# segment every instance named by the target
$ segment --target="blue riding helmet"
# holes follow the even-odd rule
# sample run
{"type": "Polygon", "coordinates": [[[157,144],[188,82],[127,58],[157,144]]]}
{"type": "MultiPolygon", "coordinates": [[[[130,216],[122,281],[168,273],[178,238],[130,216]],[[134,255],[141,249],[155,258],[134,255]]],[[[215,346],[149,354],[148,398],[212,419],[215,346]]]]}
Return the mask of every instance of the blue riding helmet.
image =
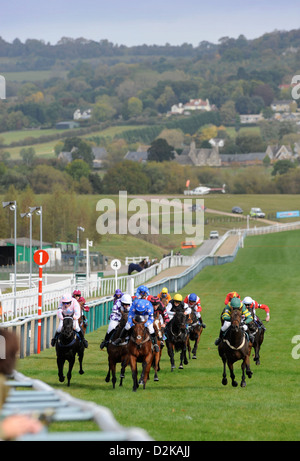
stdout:
{"type": "Polygon", "coordinates": [[[189,296],[189,301],[192,302],[196,302],[197,300],[197,295],[195,293],[191,293],[189,296]]]}
{"type": "Polygon", "coordinates": [[[136,292],[136,296],[138,297],[142,295],[146,295],[149,296],[150,294],[148,287],[147,287],[143,285],[139,286],[136,292]]]}

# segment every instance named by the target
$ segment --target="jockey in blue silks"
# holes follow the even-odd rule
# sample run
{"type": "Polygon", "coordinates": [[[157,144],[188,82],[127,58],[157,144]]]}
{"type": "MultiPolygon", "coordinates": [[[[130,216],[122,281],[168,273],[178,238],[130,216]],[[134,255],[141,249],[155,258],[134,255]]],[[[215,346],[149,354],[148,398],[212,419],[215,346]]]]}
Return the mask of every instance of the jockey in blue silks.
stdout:
{"type": "MultiPolygon", "coordinates": [[[[159,347],[157,344],[157,340],[154,329],[153,325],[154,319],[154,311],[151,302],[146,299],[142,298],[135,298],[129,310],[127,323],[121,333],[120,338],[116,339],[116,344],[120,342],[125,337],[127,333],[134,325],[134,321],[135,316],[140,316],[145,317],[146,322],[145,325],[149,332],[151,340],[154,345],[154,349],[157,353],[159,351],[159,347]]],[[[138,288],[137,293],[141,294],[142,296],[146,296],[149,292],[148,287],[142,286],[138,288]]]]}

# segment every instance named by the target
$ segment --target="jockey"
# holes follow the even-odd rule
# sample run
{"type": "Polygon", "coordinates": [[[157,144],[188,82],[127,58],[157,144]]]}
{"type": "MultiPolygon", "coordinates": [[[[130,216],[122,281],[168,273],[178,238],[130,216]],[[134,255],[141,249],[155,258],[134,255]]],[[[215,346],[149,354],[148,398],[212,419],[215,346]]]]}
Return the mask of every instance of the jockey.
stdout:
{"type": "MultiPolygon", "coordinates": [[[[121,333],[119,338],[115,342],[115,344],[119,344],[126,335],[130,329],[134,326],[133,320],[136,315],[143,316],[147,318],[145,325],[149,332],[151,338],[152,344],[153,342],[155,352],[159,352],[159,347],[157,344],[157,340],[154,329],[153,325],[154,317],[153,313],[154,313],[152,304],[147,299],[143,298],[135,298],[133,301],[129,311],[128,318],[127,322],[121,333]]],[[[143,288],[140,293],[144,294],[143,288]]]]}
{"type": "Polygon", "coordinates": [[[112,337],[115,332],[117,327],[119,324],[122,317],[123,312],[128,313],[133,300],[129,294],[125,293],[121,298],[122,299],[117,300],[113,307],[112,311],[110,315],[110,320],[105,338],[100,345],[100,349],[102,349],[108,345],[109,341],[112,337]]]}
{"type": "Polygon", "coordinates": [[[74,290],[72,296],[74,298],[78,301],[78,300],[81,296],[81,291],[79,290],[74,290]]]}
{"type": "Polygon", "coordinates": [[[78,321],[81,315],[81,309],[79,304],[76,299],[71,296],[71,294],[66,294],[62,296],[59,304],[57,313],[59,320],[59,324],[54,337],[51,341],[51,345],[54,346],[63,326],[63,319],[68,316],[73,318],[73,328],[78,334],[85,348],[88,348],[88,343],[84,336],[82,331],[79,326],[78,321]]]}
{"type": "Polygon", "coordinates": [[[195,311],[195,314],[197,318],[200,325],[204,328],[207,326],[202,322],[201,313],[202,310],[200,298],[194,293],[191,293],[185,297],[184,302],[190,309],[195,311]]]}
{"type": "Polygon", "coordinates": [[[171,297],[169,293],[168,294],[168,289],[165,287],[163,287],[160,293],[157,295],[162,303],[165,299],[167,301],[166,305],[167,304],[171,301],[171,297]]]}
{"type": "Polygon", "coordinates": [[[233,291],[233,292],[228,293],[225,299],[224,305],[225,304],[226,306],[230,302],[232,298],[239,298],[240,300],[240,296],[237,292],[233,291]]]}
{"type": "Polygon", "coordinates": [[[261,309],[265,310],[266,314],[266,318],[265,321],[269,322],[270,318],[270,310],[268,306],[264,304],[259,304],[249,296],[248,296],[243,299],[243,303],[248,310],[252,313],[254,320],[259,326],[265,329],[264,325],[263,324],[256,314],[256,309],[260,308],[261,309]]]}
{"type": "Polygon", "coordinates": [[[167,311],[170,318],[171,319],[172,319],[175,313],[178,312],[182,312],[186,314],[187,316],[190,312],[191,314],[191,309],[188,305],[184,303],[182,295],[178,293],[176,293],[173,298],[167,306],[167,311]]]}
{"type": "Polygon", "coordinates": [[[114,303],[112,304],[115,304],[123,295],[122,291],[120,289],[116,289],[116,290],[114,294],[114,303]]]}
{"type": "MultiPolygon", "coordinates": [[[[82,323],[87,327],[88,322],[84,314],[84,312],[89,312],[90,309],[89,308],[85,303],[86,303],[86,301],[84,297],[80,296],[78,300],[78,302],[81,308],[81,315],[82,323]]],[[[81,323],[80,327],[82,325],[81,323]]]]}
{"type": "Polygon", "coordinates": [[[165,327],[166,325],[170,320],[166,309],[162,304],[158,296],[154,296],[150,295],[147,299],[151,302],[152,305],[154,310],[154,315],[157,310],[159,312],[159,316],[162,322],[162,327],[165,327]]]}
{"type": "Polygon", "coordinates": [[[219,336],[215,341],[215,345],[220,344],[228,329],[231,325],[231,309],[239,309],[244,317],[244,327],[243,325],[244,330],[250,330],[248,331],[250,341],[253,342],[253,337],[250,332],[254,330],[253,325],[253,318],[251,314],[245,306],[238,297],[233,297],[224,310],[222,315],[222,319],[224,322],[221,328],[219,336]]]}
{"type": "Polygon", "coordinates": [[[137,298],[141,298],[145,299],[146,297],[150,295],[149,288],[143,285],[142,285],[140,286],[139,286],[136,292],[135,297],[137,298]]]}

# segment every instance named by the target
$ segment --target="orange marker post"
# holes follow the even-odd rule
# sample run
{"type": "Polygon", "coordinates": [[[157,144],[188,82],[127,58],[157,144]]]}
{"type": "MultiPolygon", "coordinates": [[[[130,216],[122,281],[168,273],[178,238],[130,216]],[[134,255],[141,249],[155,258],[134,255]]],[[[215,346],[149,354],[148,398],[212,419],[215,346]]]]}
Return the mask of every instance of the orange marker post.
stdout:
{"type": "Polygon", "coordinates": [[[46,264],[48,262],[49,258],[49,254],[44,250],[38,250],[34,253],[33,257],[34,261],[38,266],[39,264],[39,275],[38,296],[38,317],[39,315],[38,324],[38,332],[37,353],[39,354],[41,350],[41,326],[42,304],[42,266],[46,264]]]}

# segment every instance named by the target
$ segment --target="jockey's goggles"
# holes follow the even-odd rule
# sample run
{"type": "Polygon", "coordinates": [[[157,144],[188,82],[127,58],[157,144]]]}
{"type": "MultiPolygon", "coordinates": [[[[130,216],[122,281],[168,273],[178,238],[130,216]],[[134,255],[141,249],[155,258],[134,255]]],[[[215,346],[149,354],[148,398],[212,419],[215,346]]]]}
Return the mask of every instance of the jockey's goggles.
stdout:
{"type": "Polygon", "coordinates": [[[244,304],[246,308],[250,308],[252,306],[252,302],[251,304],[244,304]]]}
{"type": "Polygon", "coordinates": [[[72,301],[68,301],[70,302],[62,302],[63,305],[66,305],[71,304],[72,301]]]}

